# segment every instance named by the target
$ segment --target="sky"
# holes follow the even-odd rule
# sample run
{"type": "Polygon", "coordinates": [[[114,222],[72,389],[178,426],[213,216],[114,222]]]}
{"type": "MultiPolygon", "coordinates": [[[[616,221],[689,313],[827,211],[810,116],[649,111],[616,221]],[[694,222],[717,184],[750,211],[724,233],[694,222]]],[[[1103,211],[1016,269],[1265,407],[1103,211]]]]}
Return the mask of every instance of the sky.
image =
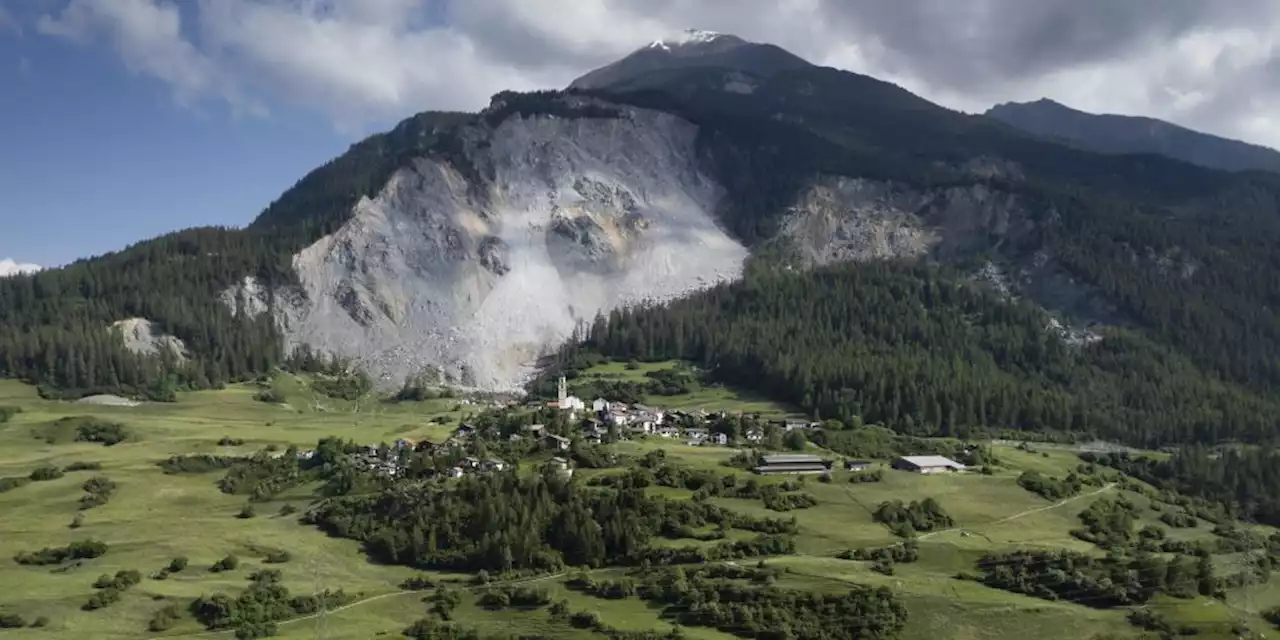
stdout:
{"type": "Polygon", "coordinates": [[[178,229],[198,225],[244,225],[296,180],[368,134],[386,129],[413,113],[435,109],[478,110],[497,90],[556,88],[653,40],[690,28],[709,29],[783,47],[813,62],[877,76],[951,108],[977,113],[1001,102],[1049,98],[1086,111],[1152,116],[1220,135],[1280,148],[1280,112],[1270,107],[1280,96],[1280,3],[1270,0],[964,0],[322,0],[0,0],[0,258],[53,267],[178,229]]]}

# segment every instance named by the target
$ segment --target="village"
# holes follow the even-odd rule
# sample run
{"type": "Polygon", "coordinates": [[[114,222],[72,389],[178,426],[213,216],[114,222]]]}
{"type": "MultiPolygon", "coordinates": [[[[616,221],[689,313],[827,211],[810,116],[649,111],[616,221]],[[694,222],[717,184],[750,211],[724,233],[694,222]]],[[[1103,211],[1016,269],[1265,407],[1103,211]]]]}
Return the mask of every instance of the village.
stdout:
{"type": "MultiPolygon", "coordinates": [[[[552,411],[561,427],[555,432],[545,424],[530,423],[498,432],[464,421],[442,442],[401,438],[389,444],[363,445],[350,454],[355,468],[391,478],[403,475],[414,453],[446,458],[451,465],[439,471],[445,477],[458,478],[466,475],[504,471],[513,465],[497,457],[477,453],[499,448],[526,455],[547,451],[553,455],[543,465],[570,476],[574,467],[571,454],[575,439],[590,446],[647,438],[670,439],[688,446],[740,447],[744,449],[764,449],[769,431],[782,434],[819,428],[818,422],[783,419],[750,426],[735,438],[713,426],[730,417],[728,412],[669,409],[596,398],[590,404],[568,393],[565,378],[559,378],[557,401],[498,404],[489,408],[498,412],[513,409],[552,411]]],[[[836,467],[833,461],[811,453],[759,455],[752,471],[762,475],[789,474],[828,474],[836,467]]],[[[892,468],[926,474],[963,471],[967,466],[942,456],[903,456],[892,462],[892,468]]],[[[843,470],[854,472],[869,469],[873,463],[866,460],[844,460],[843,470]]],[[[314,451],[299,451],[298,458],[308,459],[314,451]]]]}

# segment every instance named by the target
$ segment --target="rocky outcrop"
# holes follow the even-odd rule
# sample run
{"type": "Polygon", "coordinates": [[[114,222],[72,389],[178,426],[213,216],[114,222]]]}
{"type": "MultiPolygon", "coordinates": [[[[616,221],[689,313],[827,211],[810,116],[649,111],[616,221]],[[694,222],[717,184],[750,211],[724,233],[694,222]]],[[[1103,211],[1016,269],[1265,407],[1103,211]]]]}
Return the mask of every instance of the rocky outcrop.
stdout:
{"type": "Polygon", "coordinates": [[[739,276],[748,250],[721,230],[712,217],[723,191],[697,168],[694,126],[671,115],[636,109],[616,118],[510,117],[469,155],[472,166],[486,167],[493,175],[481,181],[438,158],[421,158],[396,173],[376,197],[358,202],[351,220],[337,232],[304,249],[292,260],[302,285],[295,290],[274,292],[274,305],[251,278],[223,294],[223,303],[255,315],[272,307],[289,346],[301,344],[354,359],[391,385],[424,369],[439,367],[451,381],[497,391],[517,386],[539,358],[599,312],[630,304],[678,296],[739,276]]]}
{"type": "Polygon", "coordinates": [[[120,332],[125,348],[136,354],[155,356],[166,350],[178,360],[185,360],[187,352],[186,345],[177,337],[165,334],[158,329],[150,320],[143,318],[129,318],[112,323],[108,330],[120,332]]]}

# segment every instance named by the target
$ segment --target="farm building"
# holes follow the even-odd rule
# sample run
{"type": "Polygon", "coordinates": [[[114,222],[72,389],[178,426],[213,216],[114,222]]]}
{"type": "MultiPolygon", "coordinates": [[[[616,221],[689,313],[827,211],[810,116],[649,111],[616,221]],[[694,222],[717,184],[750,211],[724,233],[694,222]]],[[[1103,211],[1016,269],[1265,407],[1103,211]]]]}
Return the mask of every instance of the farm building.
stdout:
{"type": "Polygon", "coordinates": [[[847,471],[863,471],[871,468],[873,464],[872,461],[866,460],[844,460],[844,466],[847,471]]]}
{"type": "Polygon", "coordinates": [[[931,455],[923,456],[906,456],[898,458],[892,465],[894,469],[916,472],[925,474],[962,471],[966,466],[942,456],[931,455]]]}
{"type": "Polygon", "coordinates": [[[754,467],[754,471],[759,474],[791,474],[824,473],[829,472],[829,464],[817,455],[769,455],[761,457],[759,466],[754,467]]]}

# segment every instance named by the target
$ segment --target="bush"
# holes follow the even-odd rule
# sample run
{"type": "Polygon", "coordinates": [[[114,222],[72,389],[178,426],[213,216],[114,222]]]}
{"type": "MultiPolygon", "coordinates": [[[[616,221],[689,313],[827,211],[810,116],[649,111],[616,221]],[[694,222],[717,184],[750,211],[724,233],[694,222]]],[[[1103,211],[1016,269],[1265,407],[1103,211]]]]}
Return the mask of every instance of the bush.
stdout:
{"type": "Polygon", "coordinates": [[[28,626],[26,620],[21,616],[17,614],[7,613],[0,613],[0,629],[7,628],[20,628],[28,626]]]}
{"type": "Polygon", "coordinates": [[[291,504],[285,504],[280,508],[279,513],[280,516],[286,516],[294,514],[298,511],[297,507],[291,504]]]}
{"type": "Polygon", "coordinates": [[[232,438],[227,436],[224,436],[217,441],[218,446],[240,446],[244,444],[245,440],[236,438],[232,438]]]}
{"type": "Polygon", "coordinates": [[[124,591],[141,582],[141,576],[139,572],[135,570],[122,570],[117,572],[114,576],[103,574],[93,583],[93,587],[97,589],[115,589],[120,591],[124,591]]]}
{"type": "Polygon", "coordinates": [[[55,480],[64,476],[63,470],[53,465],[46,464],[39,467],[32,471],[28,477],[33,481],[46,481],[55,480]]]}
{"type": "Polygon", "coordinates": [[[156,464],[167,474],[173,475],[180,474],[201,474],[228,468],[245,459],[239,457],[219,456],[207,454],[198,454],[194,455],[175,455],[156,464]]]}
{"type": "Polygon", "coordinates": [[[106,607],[119,601],[121,598],[122,591],[113,587],[99,590],[80,608],[85,611],[92,611],[106,607]]]}
{"type": "Polygon", "coordinates": [[[171,573],[175,573],[183,571],[188,565],[188,559],[183,556],[172,558],[166,569],[171,573]]]}
{"type": "Polygon", "coordinates": [[[174,604],[169,604],[155,613],[150,620],[148,624],[148,630],[154,632],[159,632],[168,630],[181,620],[181,612],[178,606],[174,604]]]}
{"type": "Polygon", "coordinates": [[[77,461],[67,465],[64,469],[65,472],[87,471],[94,471],[101,470],[102,466],[101,462],[87,462],[77,461]]]}
{"type": "Polygon", "coordinates": [[[237,513],[236,517],[240,519],[249,519],[256,516],[256,510],[253,505],[247,504],[237,513]]]}
{"type": "Polygon", "coordinates": [[[73,517],[71,522],[69,523],[68,527],[72,529],[76,529],[81,527],[84,522],[84,516],[83,512],[77,512],[73,517]]]}
{"type": "Polygon", "coordinates": [[[92,540],[72,542],[69,546],[57,548],[47,547],[36,552],[20,552],[14,558],[19,564],[30,565],[48,565],[59,564],[68,560],[97,558],[105,554],[109,547],[104,543],[92,540]]]}
{"type": "Polygon", "coordinates": [[[286,563],[291,560],[291,553],[285,550],[273,550],[268,552],[264,558],[264,562],[273,564],[286,563]]]}
{"type": "Polygon", "coordinates": [[[113,481],[104,476],[95,476],[83,484],[82,488],[86,491],[86,495],[81,497],[79,508],[83,510],[106,504],[111,496],[114,492],[117,486],[113,481]]]}
{"type": "Polygon", "coordinates": [[[569,616],[568,620],[571,626],[581,629],[598,629],[603,625],[597,613],[581,611],[573,613],[569,616]]]}
{"type": "Polygon", "coordinates": [[[128,429],[120,423],[93,420],[80,424],[77,428],[76,441],[101,443],[105,446],[112,446],[126,440],[130,435],[128,429]]]}
{"type": "Polygon", "coordinates": [[[8,422],[12,417],[22,412],[22,408],[15,406],[9,406],[0,406],[0,423],[8,422]]]}
{"type": "Polygon", "coordinates": [[[437,586],[431,579],[424,575],[409,578],[405,580],[400,584],[400,588],[407,591],[420,591],[432,589],[437,586]]]}
{"type": "Polygon", "coordinates": [[[238,568],[239,564],[239,558],[233,554],[232,553],[212,565],[209,570],[210,572],[217,573],[227,571],[232,571],[238,568]]]}
{"type": "Polygon", "coordinates": [[[30,478],[26,477],[4,477],[0,479],[0,493],[4,493],[24,486],[31,482],[30,478]]]}

